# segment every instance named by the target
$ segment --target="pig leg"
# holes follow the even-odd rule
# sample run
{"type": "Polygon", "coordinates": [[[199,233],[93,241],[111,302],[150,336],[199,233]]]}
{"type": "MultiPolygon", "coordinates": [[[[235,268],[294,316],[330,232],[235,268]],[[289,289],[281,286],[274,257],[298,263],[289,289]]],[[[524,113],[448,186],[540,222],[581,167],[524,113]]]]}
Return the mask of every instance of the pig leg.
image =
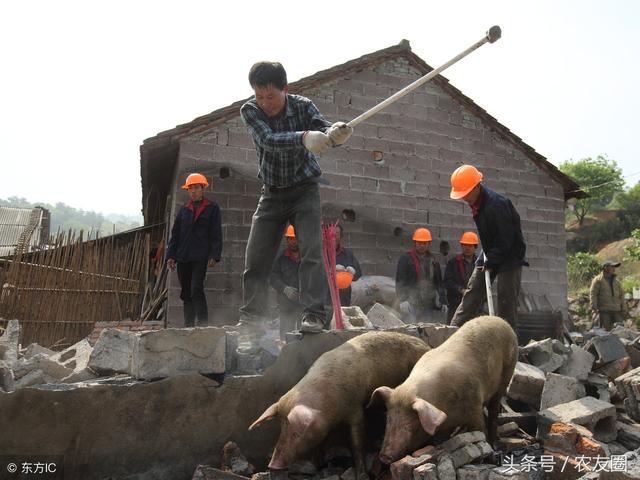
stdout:
{"type": "Polygon", "coordinates": [[[364,414],[361,408],[359,411],[352,416],[349,423],[352,449],[353,456],[356,475],[356,480],[369,480],[366,470],[364,455],[365,432],[364,427],[364,414]]]}
{"type": "Polygon", "coordinates": [[[467,425],[468,431],[478,431],[485,432],[485,422],[483,409],[480,403],[478,408],[472,408],[467,417],[467,425]]]}
{"type": "Polygon", "coordinates": [[[501,399],[506,392],[506,388],[504,391],[500,391],[493,396],[489,401],[487,406],[488,416],[488,438],[489,442],[492,446],[497,440],[497,422],[498,416],[501,406],[501,399]]]}

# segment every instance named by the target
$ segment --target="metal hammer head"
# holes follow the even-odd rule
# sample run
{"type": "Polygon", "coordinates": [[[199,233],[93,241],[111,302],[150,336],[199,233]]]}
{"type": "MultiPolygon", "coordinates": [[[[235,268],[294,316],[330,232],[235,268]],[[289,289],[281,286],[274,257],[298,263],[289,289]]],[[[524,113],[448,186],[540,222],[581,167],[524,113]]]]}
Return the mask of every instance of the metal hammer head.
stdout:
{"type": "Polygon", "coordinates": [[[501,38],[501,29],[500,27],[496,25],[497,26],[492,26],[489,30],[486,35],[486,37],[489,42],[489,43],[493,43],[499,39],[501,38]]]}

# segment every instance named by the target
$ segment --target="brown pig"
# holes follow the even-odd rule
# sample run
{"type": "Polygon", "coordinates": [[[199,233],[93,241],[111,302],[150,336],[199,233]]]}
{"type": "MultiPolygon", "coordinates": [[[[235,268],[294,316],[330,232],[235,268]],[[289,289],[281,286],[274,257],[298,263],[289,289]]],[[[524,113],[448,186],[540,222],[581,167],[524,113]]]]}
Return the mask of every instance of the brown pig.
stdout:
{"type": "Polygon", "coordinates": [[[381,462],[391,463],[426,444],[430,436],[451,434],[458,427],[474,431],[484,431],[485,423],[483,405],[488,402],[490,440],[495,440],[496,424],[501,398],[505,393],[514,371],[518,355],[517,337],[507,322],[497,317],[483,316],[467,322],[439,347],[429,351],[418,361],[407,379],[395,389],[384,386],[376,389],[372,395],[370,405],[385,401],[387,408],[387,420],[384,439],[380,455],[381,462]]]}
{"type": "Polygon", "coordinates": [[[250,426],[250,430],[268,420],[278,417],[281,425],[280,435],[269,465],[269,469],[285,469],[304,454],[322,442],[331,430],[341,424],[349,425],[356,472],[361,477],[366,476],[364,462],[364,408],[375,389],[383,385],[398,385],[408,376],[416,362],[429,348],[422,340],[402,333],[384,332],[368,332],[352,339],[319,357],[300,381],[267,410],[250,426]]]}

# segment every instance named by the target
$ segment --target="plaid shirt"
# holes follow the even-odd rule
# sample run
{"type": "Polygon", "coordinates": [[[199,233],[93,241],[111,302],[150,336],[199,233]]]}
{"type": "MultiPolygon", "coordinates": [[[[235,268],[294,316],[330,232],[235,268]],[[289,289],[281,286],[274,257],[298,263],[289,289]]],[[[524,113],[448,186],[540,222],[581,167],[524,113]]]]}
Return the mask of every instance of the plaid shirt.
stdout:
{"type": "Polygon", "coordinates": [[[318,176],[322,173],[316,157],[303,146],[302,139],[303,132],[309,130],[325,131],[332,124],[324,119],[314,104],[307,98],[297,95],[287,94],[285,108],[281,115],[276,118],[269,118],[258,106],[254,97],[247,101],[241,108],[241,116],[254,143],[259,163],[258,177],[268,186],[285,187],[292,186],[309,178],[318,176]]]}

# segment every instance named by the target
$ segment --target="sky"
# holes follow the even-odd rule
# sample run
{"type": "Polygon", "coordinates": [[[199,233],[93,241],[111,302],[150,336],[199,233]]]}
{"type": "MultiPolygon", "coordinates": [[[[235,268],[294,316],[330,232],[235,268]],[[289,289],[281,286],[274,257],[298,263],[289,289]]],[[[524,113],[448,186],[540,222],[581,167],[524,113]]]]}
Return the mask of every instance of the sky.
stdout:
{"type": "Polygon", "coordinates": [[[340,1],[305,2],[211,1],[113,0],[108,2],[55,0],[39,1],[24,0],[0,3],[0,197],[21,196],[32,202],[63,203],[85,210],[132,215],[141,213],[139,146],[146,138],[251,95],[246,73],[256,60],[282,61],[291,81],[409,39],[413,51],[435,69],[479,39],[493,24],[502,27],[503,37],[497,43],[484,46],[442,73],[450,82],[553,163],[603,154],[618,162],[630,187],[640,180],[638,129],[640,69],[640,1],[430,1],[340,1]]]}

